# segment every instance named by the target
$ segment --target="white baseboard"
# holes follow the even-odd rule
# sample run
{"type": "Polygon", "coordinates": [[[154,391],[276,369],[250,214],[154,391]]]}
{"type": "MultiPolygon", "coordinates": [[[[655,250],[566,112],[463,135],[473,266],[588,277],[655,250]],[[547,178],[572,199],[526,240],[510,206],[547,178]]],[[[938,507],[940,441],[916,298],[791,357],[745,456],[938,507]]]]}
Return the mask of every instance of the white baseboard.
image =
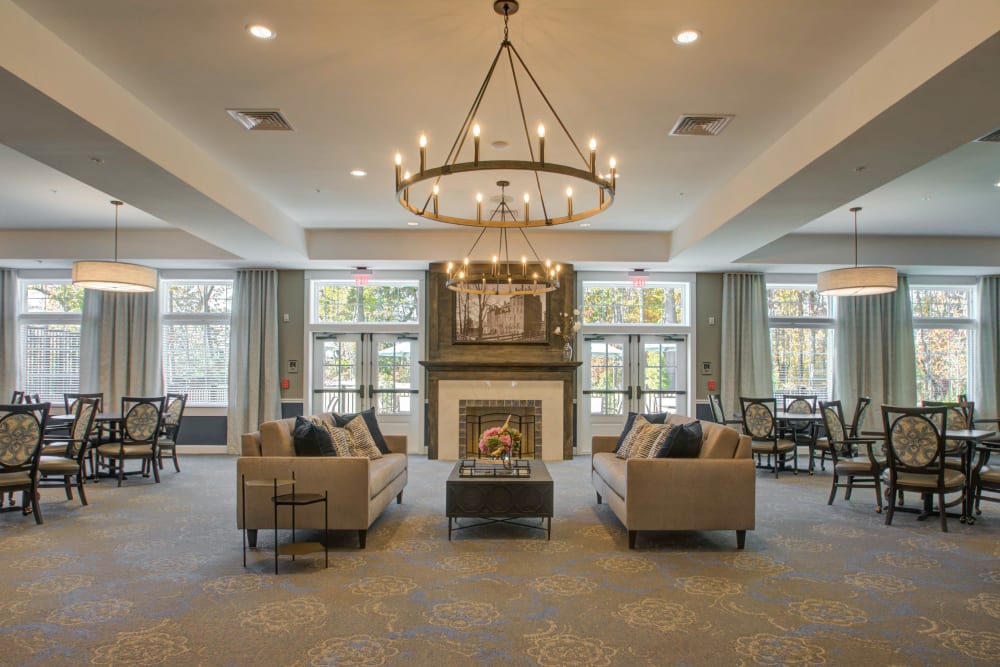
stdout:
{"type": "Polygon", "coordinates": [[[226,445],[179,445],[177,448],[179,454],[223,454],[227,453],[227,449],[226,445]]]}

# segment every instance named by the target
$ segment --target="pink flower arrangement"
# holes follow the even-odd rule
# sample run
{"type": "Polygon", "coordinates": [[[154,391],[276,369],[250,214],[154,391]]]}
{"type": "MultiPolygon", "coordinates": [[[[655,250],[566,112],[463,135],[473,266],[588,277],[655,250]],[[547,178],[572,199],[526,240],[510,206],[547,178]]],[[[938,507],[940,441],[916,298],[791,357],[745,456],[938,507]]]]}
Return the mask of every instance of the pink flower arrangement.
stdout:
{"type": "Polygon", "coordinates": [[[497,457],[504,455],[511,455],[512,451],[519,453],[521,441],[521,433],[516,429],[509,427],[510,416],[502,426],[490,428],[483,432],[478,444],[479,450],[482,454],[497,457]]]}

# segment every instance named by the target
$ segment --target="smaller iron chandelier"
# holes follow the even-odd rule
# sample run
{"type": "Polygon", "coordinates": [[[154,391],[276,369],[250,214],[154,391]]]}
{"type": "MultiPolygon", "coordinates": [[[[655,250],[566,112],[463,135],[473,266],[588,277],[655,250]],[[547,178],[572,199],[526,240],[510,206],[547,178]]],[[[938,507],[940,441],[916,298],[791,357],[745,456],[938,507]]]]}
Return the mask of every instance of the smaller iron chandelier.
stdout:
{"type": "MultiPolygon", "coordinates": [[[[419,164],[415,173],[405,170],[401,153],[395,154],[395,190],[398,203],[414,215],[439,222],[477,227],[541,227],[575,222],[601,213],[613,204],[616,189],[617,165],[614,156],[608,160],[609,170],[607,175],[597,172],[597,139],[589,139],[589,154],[585,155],[509,38],[508,19],[519,10],[518,0],[493,0],[494,11],[504,17],[504,37],[443,163],[438,166],[428,165],[428,137],[422,134],[419,138],[419,164]],[[482,160],[480,150],[482,130],[479,121],[480,106],[497,71],[506,69],[508,64],[527,151],[520,159],[482,160]],[[460,175],[476,175],[483,172],[494,172],[509,181],[521,179],[516,187],[525,186],[523,214],[487,220],[482,217],[482,196],[478,193],[474,203],[470,193],[461,196],[462,187],[447,188],[443,181],[462,182],[460,175]],[[537,141],[533,140],[526,115],[523,91],[529,89],[528,82],[532,85],[565,137],[566,143],[580,159],[577,167],[552,160],[552,139],[562,140],[561,136],[549,137],[550,157],[546,158],[546,127],[540,122],[537,127],[537,141]],[[577,205],[574,210],[573,187],[567,187],[565,200],[553,201],[551,190],[547,201],[545,185],[541,174],[577,185],[577,205]],[[468,143],[472,144],[471,157],[467,151],[459,162],[462,150],[468,143]]],[[[492,145],[507,148],[507,141],[497,141],[492,145]]]]}
{"type": "Polygon", "coordinates": [[[899,287],[896,268],[881,266],[859,266],[859,246],[857,220],[857,213],[863,209],[860,207],[854,207],[849,210],[854,214],[854,267],[824,271],[818,274],[817,286],[820,294],[831,296],[856,296],[881,294],[894,292],[899,287]]]}
{"type": "Polygon", "coordinates": [[[526,255],[522,255],[519,262],[511,260],[507,228],[502,223],[513,217],[513,212],[508,205],[505,190],[509,185],[509,181],[501,180],[496,183],[501,189],[498,205],[489,216],[489,221],[497,221],[498,247],[490,262],[470,263],[470,257],[490,227],[484,226],[464,259],[460,262],[448,262],[447,267],[446,287],[454,292],[482,295],[522,295],[543,294],[558,289],[562,266],[549,260],[541,260],[522,228],[517,229],[533,256],[531,263],[526,255]]]}
{"type": "Polygon", "coordinates": [[[72,283],[76,286],[95,290],[125,292],[151,292],[156,290],[158,277],[156,269],[136,264],[118,261],[118,209],[123,205],[123,201],[113,200],[109,202],[115,207],[114,255],[114,261],[75,261],[72,268],[72,283]]]}

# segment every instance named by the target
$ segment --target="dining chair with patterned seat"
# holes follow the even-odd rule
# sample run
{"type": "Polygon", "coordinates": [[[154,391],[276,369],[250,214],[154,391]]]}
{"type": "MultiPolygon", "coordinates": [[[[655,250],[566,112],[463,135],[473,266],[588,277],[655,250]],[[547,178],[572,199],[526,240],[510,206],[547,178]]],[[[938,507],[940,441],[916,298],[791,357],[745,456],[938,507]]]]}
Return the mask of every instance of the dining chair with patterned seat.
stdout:
{"type": "Polygon", "coordinates": [[[827,435],[826,440],[826,451],[831,457],[833,476],[828,505],[832,505],[838,488],[845,488],[845,500],[850,500],[853,488],[870,488],[875,490],[876,504],[876,513],[882,513],[882,501],[881,476],[886,466],[886,460],[877,455],[875,451],[878,440],[869,438],[851,438],[844,422],[842,405],[839,400],[820,402],[820,409],[827,435]],[[863,455],[858,452],[861,446],[866,447],[863,455]],[[845,483],[839,482],[842,476],[848,478],[845,483]]]}
{"type": "Polygon", "coordinates": [[[157,397],[122,397],[121,402],[122,427],[120,441],[101,444],[97,448],[98,455],[107,462],[107,466],[116,468],[119,488],[122,484],[126,474],[124,466],[126,460],[140,460],[142,466],[138,472],[146,474],[147,465],[152,468],[156,483],[160,482],[159,469],[157,465],[157,447],[165,399],[164,395],[157,397]]]}
{"type": "MultiPolygon", "coordinates": [[[[846,429],[846,437],[850,439],[866,440],[861,433],[864,416],[871,402],[870,396],[857,397],[856,406],[850,426],[846,429]]],[[[825,471],[825,462],[829,454],[829,437],[818,437],[814,445],[814,450],[819,454],[819,462],[821,469],[825,471]]],[[[840,413],[843,417],[843,409],[841,403],[840,413]]],[[[824,402],[820,402],[821,409],[824,402]]],[[[877,441],[882,438],[876,438],[877,441]]]]}
{"type": "MultiPolygon", "coordinates": [[[[799,447],[807,447],[809,455],[809,463],[808,468],[809,474],[813,475],[815,447],[818,434],[818,423],[812,420],[799,420],[789,419],[780,424],[779,433],[781,437],[790,440],[796,444],[796,454],[799,447]]],[[[782,396],[782,406],[784,412],[811,416],[815,415],[818,395],[789,395],[782,396]]]]}
{"type": "Polygon", "coordinates": [[[774,415],[776,402],[774,398],[760,398],[740,397],[743,431],[751,437],[751,452],[757,459],[757,466],[773,468],[775,479],[779,476],[780,468],[787,466],[789,457],[792,459],[794,474],[798,472],[796,452],[796,443],[780,437],[774,415]],[[762,456],[767,456],[768,465],[763,465],[761,459],[762,456]]]}
{"type": "Polygon", "coordinates": [[[729,418],[725,412],[720,393],[709,394],[709,404],[713,420],[716,423],[731,426],[742,426],[742,419],[729,418]]]}
{"type": "Polygon", "coordinates": [[[937,497],[942,531],[947,532],[947,507],[961,503],[963,518],[966,514],[966,478],[963,472],[948,465],[946,460],[947,406],[921,407],[902,407],[882,405],[882,414],[888,462],[888,488],[885,495],[888,502],[885,523],[890,526],[896,507],[897,491],[910,491],[918,493],[925,499],[925,506],[930,506],[933,496],[937,497]],[[961,493],[960,500],[947,504],[945,496],[951,493],[961,493]]]}
{"type": "Polygon", "coordinates": [[[1000,466],[989,466],[991,455],[996,457],[995,461],[1000,461],[1000,442],[986,442],[979,445],[979,457],[972,471],[972,490],[975,515],[981,515],[981,501],[1000,503],[1000,466]],[[991,495],[985,496],[984,491],[991,495]]]}
{"type": "MultiPolygon", "coordinates": [[[[37,488],[39,454],[44,435],[44,429],[50,407],[49,403],[0,405],[0,492],[15,493],[19,491],[23,494],[22,505],[19,509],[25,514],[32,512],[37,524],[43,524],[37,488]]],[[[17,510],[17,507],[5,507],[0,510],[5,512],[17,510]]]]}
{"type": "Polygon", "coordinates": [[[44,446],[39,460],[38,470],[39,474],[38,488],[64,488],[68,500],[72,500],[72,477],[76,475],[76,483],[82,505],[88,505],[84,487],[86,477],[84,468],[87,454],[90,446],[94,420],[98,410],[98,400],[91,398],[81,398],[76,401],[74,407],[75,412],[68,439],[55,443],[59,448],[59,454],[47,454],[44,446]]]}
{"type": "Polygon", "coordinates": [[[180,471],[177,453],[177,439],[181,425],[187,400],[187,394],[175,393],[168,393],[166,399],[166,406],[163,416],[161,431],[157,448],[157,461],[160,469],[163,469],[163,454],[171,454],[176,473],[180,471]]]}

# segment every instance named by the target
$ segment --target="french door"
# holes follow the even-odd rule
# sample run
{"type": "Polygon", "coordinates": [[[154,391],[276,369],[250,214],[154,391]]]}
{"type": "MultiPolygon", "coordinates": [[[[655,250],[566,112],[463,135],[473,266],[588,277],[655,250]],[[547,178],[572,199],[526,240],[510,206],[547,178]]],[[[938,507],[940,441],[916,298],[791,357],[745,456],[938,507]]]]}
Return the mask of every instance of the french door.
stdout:
{"type": "Polygon", "coordinates": [[[685,413],[687,409],[687,372],[688,368],[687,337],[674,335],[616,334],[584,336],[582,354],[583,367],[582,390],[582,401],[578,411],[580,420],[580,443],[589,449],[590,437],[596,434],[619,434],[628,413],[678,412],[685,413]]]}
{"type": "Polygon", "coordinates": [[[316,333],[314,337],[313,362],[313,389],[312,412],[352,413],[374,407],[380,424],[385,432],[406,434],[412,442],[422,442],[422,411],[418,395],[418,358],[419,348],[417,336],[412,334],[370,333],[316,333]]]}

